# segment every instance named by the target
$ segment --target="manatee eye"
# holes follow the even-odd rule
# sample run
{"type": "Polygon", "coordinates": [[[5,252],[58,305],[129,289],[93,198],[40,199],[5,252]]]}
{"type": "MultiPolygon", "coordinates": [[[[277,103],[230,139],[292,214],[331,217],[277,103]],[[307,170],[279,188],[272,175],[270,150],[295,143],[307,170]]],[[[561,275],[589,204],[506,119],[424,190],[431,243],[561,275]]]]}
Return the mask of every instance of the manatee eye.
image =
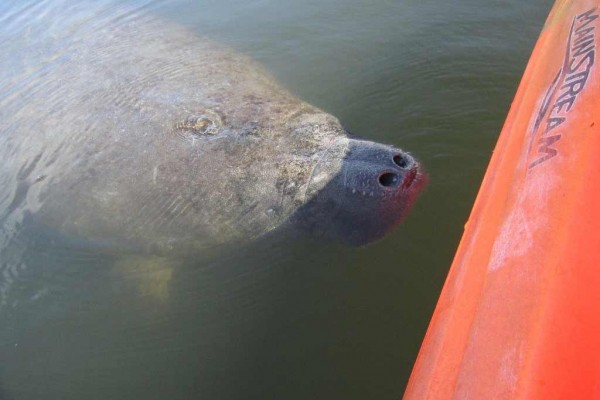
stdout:
{"type": "Polygon", "coordinates": [[[193,133],[202,135],[206,134],[211,135],[216,133],[216,124],[210,119],[206,117],[197,118],[192,128],[193,133]]]}
{"type": "Polygon", "coordinates": [[[224,122],[224,118],[217,112],[213,110],[204,109],[202,112],[189,116],[183,121],[175,125],[175,128],[181,138],[185,140],[185,137],[194,137],[213,136],[218,134],[224,122]]]}
{"type": "Polygon", "coordinates": [[[379,176],[379,182],[382,186],[387,187],[392,187],[397,185],[399,181],[399,177],[397,174],[390,172],[386,172],[379,176]]]}
{"type": "Polygon", "coordinates": [[[184,122],[177,124],[176,129],[183,131],[187,131],[195,135],[215,135],[218,130],[217,124],[209,118],[205,116],[198,117],[191,117],[187,119],[184,122]]]}

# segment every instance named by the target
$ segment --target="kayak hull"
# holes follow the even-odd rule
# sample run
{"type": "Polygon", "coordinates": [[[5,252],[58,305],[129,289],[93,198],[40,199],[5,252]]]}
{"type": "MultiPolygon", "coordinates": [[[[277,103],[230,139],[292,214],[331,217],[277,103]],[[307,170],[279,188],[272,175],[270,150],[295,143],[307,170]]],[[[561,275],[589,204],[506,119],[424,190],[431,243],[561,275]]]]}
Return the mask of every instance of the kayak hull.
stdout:
{"type": "Polygon", "coordinates": [[[600,399],[600,81],[598,45],[600,26],[600,0],[557,0],[532,53],[491,159],[404,395],[404,399],[600,399]]]}

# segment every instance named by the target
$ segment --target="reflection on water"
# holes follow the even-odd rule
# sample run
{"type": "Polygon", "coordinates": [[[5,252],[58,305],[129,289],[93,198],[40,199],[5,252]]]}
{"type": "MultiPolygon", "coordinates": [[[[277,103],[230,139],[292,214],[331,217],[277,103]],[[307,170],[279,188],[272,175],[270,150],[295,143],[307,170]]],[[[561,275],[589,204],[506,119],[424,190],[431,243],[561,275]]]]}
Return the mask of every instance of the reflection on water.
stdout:
{"type": "Polygon", "coordinates": [[[0,58],[0,222],[0,399],[137,399],[190,398],[227,399],[272,398],[390,398],[400,397],[478,184],[532,46],[552,1],[490,1],[485,4],[472,0],[374,3],[360,0],[295,1],[240,0],[188,2],[130,1],[127,9],[100,2],[42,1],[0,2],[0,54],[7,55],[0,58]],[[244,246],[234,246],[217,255],[191,258],[174,268],[159,258],[148,261],[130,257],[124,264],[109,244],[60,238],[52,229],[32,224],[28,212],[36,208],[36,183],[46,178],[33,172],[40,143],[33,138],[20,142],[8,138],[8,114],[28,106],[20,91],[51,98],[58,111],[63,100],[47,89],[55,83],[26,78],[45,76],[48,54],[55,61],[69,42],[78,40],[78,32],[95,30],[148,16],[158,16],[225,43],[259,60],[299,96],[339,117],[349,130],[367,138],[409,149],[427,166],[431,185],[404,225],[386,239],[362,249],[305,240],[268,239],[244,246]],[[34,156],[17,166],[17,146],[26,146],[34,156]],[[16,167],[22,179],[12,183],[3,172],[16,167]],[[18,209],[27,196],[29,209],[18,209]]]}

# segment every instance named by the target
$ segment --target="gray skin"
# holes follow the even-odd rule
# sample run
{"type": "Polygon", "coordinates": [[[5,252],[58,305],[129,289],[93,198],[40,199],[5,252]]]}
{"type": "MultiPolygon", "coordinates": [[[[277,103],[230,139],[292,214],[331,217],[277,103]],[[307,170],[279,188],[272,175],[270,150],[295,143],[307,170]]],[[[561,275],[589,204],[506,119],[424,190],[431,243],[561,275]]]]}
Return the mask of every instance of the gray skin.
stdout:
{"type": "Polygon", "coordinates": [[[147,17],[85,27],[77,25],[48,34],[34,44],[26,34],[10,39],[10,61],[0,61],[0,160],[0,186],[0,213],[4,242],[28,218],[70,236],[164,253],[199,252],[211,247],[255,239],[277,229],[292,229],[360,245],[378,239],[401,221],[425,182],[418,163],[408,154],[398,148],[350,137],[336,118],[304,102],[283,89],[254,63],[183,29],[147,17]]]}

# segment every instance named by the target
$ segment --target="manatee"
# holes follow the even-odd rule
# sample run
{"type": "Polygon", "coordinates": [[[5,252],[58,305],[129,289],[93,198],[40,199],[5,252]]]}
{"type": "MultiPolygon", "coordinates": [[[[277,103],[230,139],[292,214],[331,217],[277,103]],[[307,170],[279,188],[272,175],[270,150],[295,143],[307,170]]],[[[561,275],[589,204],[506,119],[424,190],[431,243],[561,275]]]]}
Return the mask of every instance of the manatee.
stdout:
{"type": "Polygon", "coordinates": [[[3,39],[4,54],[11,54],[0,62],[0,186],[0,214],[5,240],[27,219],[71,237],[165,254],[186,254],[233,243],[242,243],[281,231],[295,231],[357,245],[367,244],[384,236],[403,219],[423,186],[426,178],[419,164],[409,153],[393,146],[363,140],[348,133],[337,118],[303,101],[278,84],[264,69],[248,58],[188,30],[152,16],[129,18],[125,14],[108,24],[55,21],[45,31],[42,27],[15,29],[3,39]]]}

